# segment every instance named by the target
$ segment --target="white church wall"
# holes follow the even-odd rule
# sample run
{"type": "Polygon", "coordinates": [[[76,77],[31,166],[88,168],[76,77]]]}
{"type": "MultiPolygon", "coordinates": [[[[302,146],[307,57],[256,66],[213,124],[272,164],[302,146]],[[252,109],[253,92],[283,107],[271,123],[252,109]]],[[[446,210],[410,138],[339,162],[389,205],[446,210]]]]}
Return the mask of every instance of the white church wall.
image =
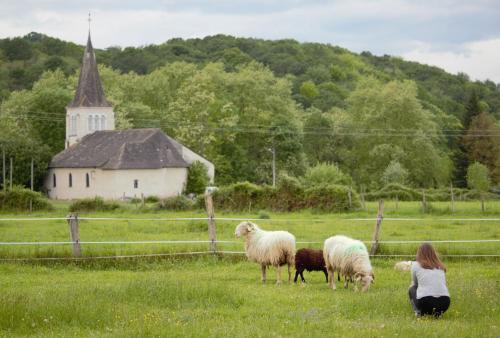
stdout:
{"type": "Polygon", "coordinates": [[[46,189],[50,198],[65,200],[87,198],[91,198],[99,196],[105,199],[117,199],[139,197],[143,194],[146,196],[156,196],[163,198],[181,194],[187,181],[187,168],[136,169],[130,170],[107,170],[87,168],[57,168],[50,169],[45,182],[46,189]],[[72,177],[72,187],[69,186],[69,176],[70,172],[72,177]],[[56,187],[53,186],[53,175],[56,174],[56,187]],[[86,175],[89,174],[89,187],[86,186],[86,175]],[[137,180],[137,187],[134,186],[134,180],[137,180]]]}

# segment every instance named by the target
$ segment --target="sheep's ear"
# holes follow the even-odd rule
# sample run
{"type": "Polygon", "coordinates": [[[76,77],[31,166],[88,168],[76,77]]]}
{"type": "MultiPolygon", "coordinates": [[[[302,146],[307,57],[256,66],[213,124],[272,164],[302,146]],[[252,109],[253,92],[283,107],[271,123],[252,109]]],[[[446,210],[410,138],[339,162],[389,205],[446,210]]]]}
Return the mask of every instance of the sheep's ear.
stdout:
{"type": "Polygon", "coordinates": [[[362,277],[362,274],[359,272],[358,272],[354,274],[354,279],[355,281],[359,281],[362,277]]]}
{"type": "Polygon", "coordinates": [[[372,278],[372,279],[371,283],[374,284],[375,276],[373,272],[371,272],[370,275],[372,278]]]}
{"type": "Polygon", "coordinates": [[[251,222],[247,222],[247,230],[250,231],[254,230],[254,226],[251,222]]]}

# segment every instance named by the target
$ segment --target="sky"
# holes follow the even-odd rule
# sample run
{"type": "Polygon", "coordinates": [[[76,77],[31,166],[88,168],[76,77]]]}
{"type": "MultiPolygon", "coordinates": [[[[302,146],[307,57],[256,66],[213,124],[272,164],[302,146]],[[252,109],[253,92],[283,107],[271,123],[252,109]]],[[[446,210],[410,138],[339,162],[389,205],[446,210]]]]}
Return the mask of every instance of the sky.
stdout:
{"type": "Polygon", "coordinates": [[[437,66],[451,73],[464,72],[474,80],[491,80],[500,84],[500,0],[369,0],[333,1],[311,0],[183,0],[91,0],[83,1],[61,0],[0,0],[0,38],[21,36],[33,31],[81,44],[86,42],[89,10],[91,14],[92,41],[95,47],[102,48],[113,46],[139,46],[162,43],[172,38],[192,38],[218,34],[269,39],[295,39],[302,42],[320,42],[340,46],[355,52],[369,51],[377,55],[387,54],[418,62],[437,66]]]}

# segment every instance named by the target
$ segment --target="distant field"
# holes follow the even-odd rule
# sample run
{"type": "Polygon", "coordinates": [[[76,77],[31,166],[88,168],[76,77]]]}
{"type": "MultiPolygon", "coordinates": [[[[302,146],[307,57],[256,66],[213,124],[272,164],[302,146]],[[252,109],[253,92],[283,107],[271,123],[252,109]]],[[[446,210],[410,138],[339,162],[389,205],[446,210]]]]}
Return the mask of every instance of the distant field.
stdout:
{"type": "MultiPolygon", "coordinates": [[[[385,203],[385,210],[380,239],[388,241],[423,240],[471,240],[500,239],[500,220],[481,221],[477,218],[500,219],[500,201],[493,201],[488,203],[487,213],[481,213],[479,202],[456,202],[454,214],[448,213],[449,203],[435,201],[432,205],[434,212],[430,214],[421,214],[419,202],[399,202],[397,210],[395,202],[389,201],[385,203]],[[409,218],[413,220],[392,220],[388,218],[409,218]]],[[[122,218],[118,220],[80,220],[80,241],[144,241],[167,240],[207,240],[207,221],[164,221],[159,218],[174,218],[207,217],[203,210],[184,212],[161,212],[141,211],[131,204],[125,204],[125,209],[111,213],[93,213],[81,214],[80,217],[104,217],[122,218]],[[146,218],[154,220],[137,220],[146,218]]],[[[360,239],[369,241],[372,237],[375,220],[350,220],[354,218],[375,218],[377,211],[377,203],[367,203],[367,210],[341,214],[324,214],[307,211],[291,213],[279,213],[265,212],[271,218],[254,221],[265,229],[285,229],[295,234],[297,241],[318,242],[297,246],[321,247],[322,243],[327,237],[337,234],[344,234],[360,239]]],[[[27,221],[0,221],[0,242],[12,242],[69,241],[68,225],[65,220],[27,221]]],[[[82,252],[85,256],[144,254],[195,251],[207,250],[208,244],[109,244],[105,245],[89,244],[82,244],[82,252]]],[[[19,257],[65,257],[71,255],[71,245],[22,245],[10,246],[0,245],[0,258],[19,257]]],[[[442,254],[500,254],[500,243],[440,243],[435,245],[442,254]]],[[[234,229],[238,221],[216,221],[218,239],[237,243],[219,243],[218,248],[222,250],[241,251],[243,246],[241,241],[234,239],[234,229]]],[[[57,209],[51,213],[17,214],[1,214],[0,218],[47,217],[64,217],[67,213],[67,203],[56,203],[57,209]]],[[[380,254],[414,254],[418,244],[381,244],[380,254]]],[[[240,214],[216,212],[216,216],[226,218],[257,218],[264,212],[256,212],[240,214]]]]}
{"type": "MultiPolygon", "coordinates": [[[[306,273],[307,285],[288,285],[276,286],[274,269],[268,275],[268,285],[260,285],[260,268],[239,254],[218,256],[206,255],[153,258],[93,259],[82,261],[4,261],[12,258],[71,257],[71,245],[30,245],[0,246],[0,336],[22,336],[146,337],[153,336],[309,336],[390,337],[394,336],[475,337],[497,337],[500,329],[500,310],[497,296],[500,291],[500,259],[496,257],[483,258],[443,257],[448,269],[447,278],[452,298],[451,309],[439,320],[415,318],[405,296],[410,280],[408,272],[393,271],[394,262],[403,258],[372,258],[377,281],[365,295],[340,288],[334,292],[328,289],[322,273],[306,273]]],[[[441,240],[500,239],[500,222],[490,220],[500,217],[499,201],[488,203],[488,211],[483,215],[478,202],[461,202],[456,204],[456,212],[450,215],[447,203],[433,203],[433,214],[422,214],[418,202],[400,202],[397,211],[394,203],[386,202],[385,219],[382,223],[381,240],[441,240]],[[387,218],[410,218],[414,220],[391,220],[387,218]],[[489,221],[470,220],[489,217],[489,221]],[[449,221],[450,217],[465,220],[449,221]]],[[[160,221],[159,218],[188,217],[205,217],[205,212],[143,212],[128,203],[123,210],[111,213],[88,213],[79,217],[113,217],[127,220],[81,220],[80,233],[82,241],[196,240],[207,240],[207,221],[160,221]],[[150,217],[155,220],[137,220],[150,217]]],[[[240,214],[216,212],[216,217],[257,218],[265,213],[271,218],[255,221],[265,229],[284,229],[294,233],[298,241],[312,241],[317,243],[297,245],[321,248],[324,238],[341,233],[365,240],[371,240],[375,220],[356,221],[352,218],[372,218],[376,217],[377,203],[368,203],[367,210],[344,214],[288,213],[255,212],[240,214]]],[[[0,242],[69,241],[68,226],[65,220],[0,222],[0,242]]],[[[208,244],[81,245],[84,257],[110,255],[133,255],[199,251],[207,251],[208,244]]],[[[435,245],[442,254],[500,254],[499,242],[487,243],[444,243],[435,245]]],[[[237,242],[217,245],[219,250],[243,251],[243,241],[234,239],[233,231],[238,221],[217,221],[217,239],[237,242]]],[[[31,214],[1,214],[0,218],[49,217],[65,217],[68,203],[57,202],[55,212],[31,214]]],[[[415,254],[418,244],[382,244],[381,254],[415,254]]]]}

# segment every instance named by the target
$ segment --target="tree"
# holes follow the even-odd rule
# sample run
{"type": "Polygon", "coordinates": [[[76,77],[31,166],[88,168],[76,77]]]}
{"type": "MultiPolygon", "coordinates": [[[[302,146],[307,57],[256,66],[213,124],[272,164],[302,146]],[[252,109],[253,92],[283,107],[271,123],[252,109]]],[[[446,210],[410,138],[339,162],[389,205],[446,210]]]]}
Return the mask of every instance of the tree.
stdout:
{"type": "Polygon", "coordinates": [[[394,81],[384,84],[372,78],[360,80],[357,87],[348,98],[348,112],[351,120],[349,132],[353,134],[353,142],[350,154],[346,157],[347,165],[357,183],[378,185],[386,169],[392,161],[397,161],[408,170],[408,179],[415,184],[422,187],[428,187],[444,185],[448,182],[451,169],[449,158],[446,152],[446,140],[441,134],[439,126],[431,112],[423,108],[417,97],[417,88],[415,83],[410,81],[394,81]]]}
{"type": "Polygon", "coordinates": [[[493,183],[498,184],[500,183],[500,129],[495,120],[490,114],[483,112],[473,118],[470,124],[466,134],[463,138],[464,147],[468,157],[468,162],[480,162],[487,166],[490,172],[493,183]]]}
{"type": "Polygon", "coordinates": [[[202,162],[196,161],[191,164],[188,170],[188,176],[185,191],[186,194],[194,193],[195,194],[202,194],[205,190],[209,183],[208,171],[205,165],[202,162]]]}
{"type": "Polygon", "coordinates": [[[488,170],[486,166],[478,162],[475,162],[469,166],[467,172],[467,180],[469,188],[474,189],[480,192],[481,198],[482,211],[484,211],[484,194],[489,190],[490,186],[490,180],[488,170]]]}
{"type": "Polygon", "coordinates": [[[333,164],[325,163],[319,163],[313,167],[308,168],[303,178],[303,182],[307,187],[311,187],[323,185],[343,185],[350,186],[352,183],[352,179],[349,175],[342,172],[337,165],[333,164]]]}
{"type": "Polygon", "coordinates": [[[398,161],[394,160],[390,162],[390,163],[384,171],[381,180],[384,185],[390,184],[391,183],[395,183],[403,185],[407,183],[409,173],[398,161]]]}

